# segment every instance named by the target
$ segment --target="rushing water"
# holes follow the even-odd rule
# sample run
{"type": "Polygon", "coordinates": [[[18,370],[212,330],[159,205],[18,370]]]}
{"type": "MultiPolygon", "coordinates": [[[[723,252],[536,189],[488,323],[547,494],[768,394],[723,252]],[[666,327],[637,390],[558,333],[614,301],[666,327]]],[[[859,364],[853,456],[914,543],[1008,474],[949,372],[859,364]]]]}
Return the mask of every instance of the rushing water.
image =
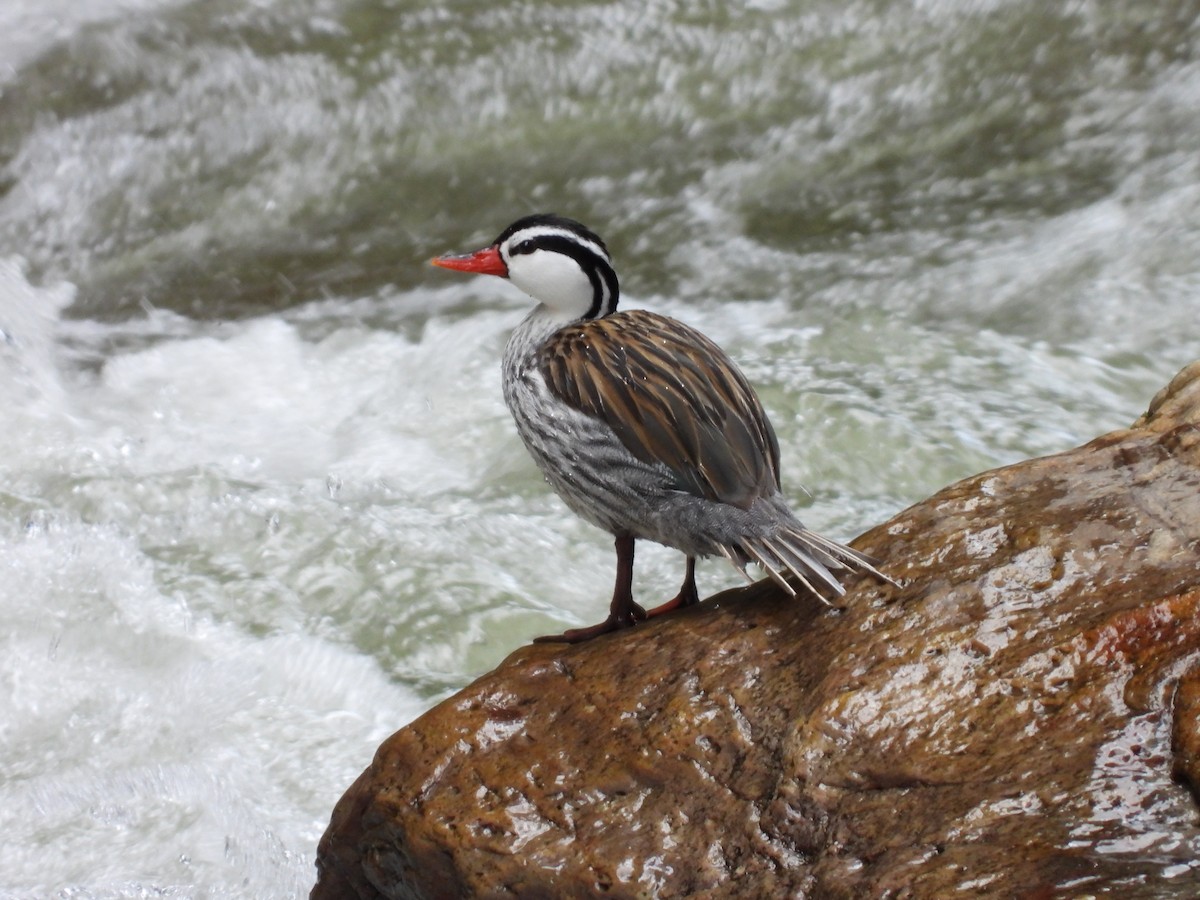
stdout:
{"type": "MultiPolygon", "coordinates": [[[[313,849],[333,804],[386,734],[535,635],[601,617],[614,567],[610,539],[567,514],[527,461],[500,401],[498,354],[527,303],[499,280],[456,278],[424,264],[435,252],[479,246],[517,216],[539,209],[575,215],[608,238],[629,303],[683,317],[725,345],[760,387],[784,446],[785,487],[808,522],[843,540],[952,480],[998,464],[1066,448],[1136,418],[1156,388],[1197,355],[1200,311],[1200,4],[1193,2],[986,0],[599,3],[363,0],[8,0],[0,5],[0,765],[0,895],[18,897],[291,897],[311,885],[313,849]]],[[[648,549],[639,556],[638,586],[651,600],[674,591],[682,566],[676,554],[648,549]]],[[[738,581],[711,561],[700,572],[704,593],[738,581]]]]}

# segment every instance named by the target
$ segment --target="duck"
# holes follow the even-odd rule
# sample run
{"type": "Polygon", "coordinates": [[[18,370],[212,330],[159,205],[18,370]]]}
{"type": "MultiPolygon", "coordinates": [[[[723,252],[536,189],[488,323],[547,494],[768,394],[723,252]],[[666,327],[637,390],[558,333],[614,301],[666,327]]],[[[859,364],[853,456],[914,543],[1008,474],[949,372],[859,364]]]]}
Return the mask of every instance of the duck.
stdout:
{"type": "Polygon", "coordinates": [[[806,528],[789,507],[781,488],[780,449],[776,434],[753,387],[728,354],[698,330],[674,318],[642,309],[618,310],[621,288],[605,241],[582,223],[554,213],[524,216],[506,227],[490,245],[472,252],[437,256],[431,264],[451,271],[504,277],[536,303],[513,331],[502,354],[503,394],[519,435],[540,470],[571,511],[613,536],[618,568],[607,617],[600,623],[534,639],[577,644],[698,603],[696,559],[721,556],[750,581],[748,566],[755,563],[790,596],[805,595],[833,606],[847,593],[841,578],[864,573],[894,585],[869,556],[806,528]],[[685,554],[685,576],[677,596],[649,610],[635,602],[632,588],[635,542],[654,541],[685,554]]]}

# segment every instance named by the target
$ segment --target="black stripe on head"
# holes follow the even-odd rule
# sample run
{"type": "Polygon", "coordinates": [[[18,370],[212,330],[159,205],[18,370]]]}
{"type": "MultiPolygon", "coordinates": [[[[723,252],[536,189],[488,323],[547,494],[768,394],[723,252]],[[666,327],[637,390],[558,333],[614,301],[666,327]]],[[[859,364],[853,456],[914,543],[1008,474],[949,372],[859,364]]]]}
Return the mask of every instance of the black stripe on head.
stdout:
{"type": "Polygon", "coordinates": [[[586,240],[597,244],[603,251],[606,257],[610,256],[608,250],[602,239],[595,233],[577,221],[566,217],[551,213],[542,213],[524,217],[511,224],[498,236],[493,245],[498,246],[519,231],[529,228],[541,227],[558,229],[573,233],[586,240]]]}

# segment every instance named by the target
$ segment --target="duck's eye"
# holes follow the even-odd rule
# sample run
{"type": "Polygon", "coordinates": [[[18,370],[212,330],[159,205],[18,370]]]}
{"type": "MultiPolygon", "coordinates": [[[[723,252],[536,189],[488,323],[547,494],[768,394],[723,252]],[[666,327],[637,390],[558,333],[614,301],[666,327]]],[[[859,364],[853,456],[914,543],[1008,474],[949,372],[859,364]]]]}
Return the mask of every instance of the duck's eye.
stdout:
{"type": "Polygon", "coordinates": [[[511,253],[515,255],[528,254],[533,252],[537,249],[535,243],[532,239],[527,239],[520,242],[512,248],[511,253]]]}

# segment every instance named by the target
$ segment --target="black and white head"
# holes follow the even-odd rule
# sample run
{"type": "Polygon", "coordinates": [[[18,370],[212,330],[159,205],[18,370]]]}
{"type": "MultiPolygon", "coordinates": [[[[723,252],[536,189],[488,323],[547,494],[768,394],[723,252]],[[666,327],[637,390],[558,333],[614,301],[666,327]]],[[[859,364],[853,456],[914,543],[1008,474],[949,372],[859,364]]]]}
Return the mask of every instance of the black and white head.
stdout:
{"type": "Polygon", "coordinates": [[[599,318],[615,311],[619,298],[619,283],[604,242],[592,231],[572,219],[552,214],[537,214],[520,219],[506,228],[490,246],[470,254],[441,256],[432,261],[434,265],[460,271],[497,275],[506,278],[546,308],[554,318],[567,322],[599,318]]]}

